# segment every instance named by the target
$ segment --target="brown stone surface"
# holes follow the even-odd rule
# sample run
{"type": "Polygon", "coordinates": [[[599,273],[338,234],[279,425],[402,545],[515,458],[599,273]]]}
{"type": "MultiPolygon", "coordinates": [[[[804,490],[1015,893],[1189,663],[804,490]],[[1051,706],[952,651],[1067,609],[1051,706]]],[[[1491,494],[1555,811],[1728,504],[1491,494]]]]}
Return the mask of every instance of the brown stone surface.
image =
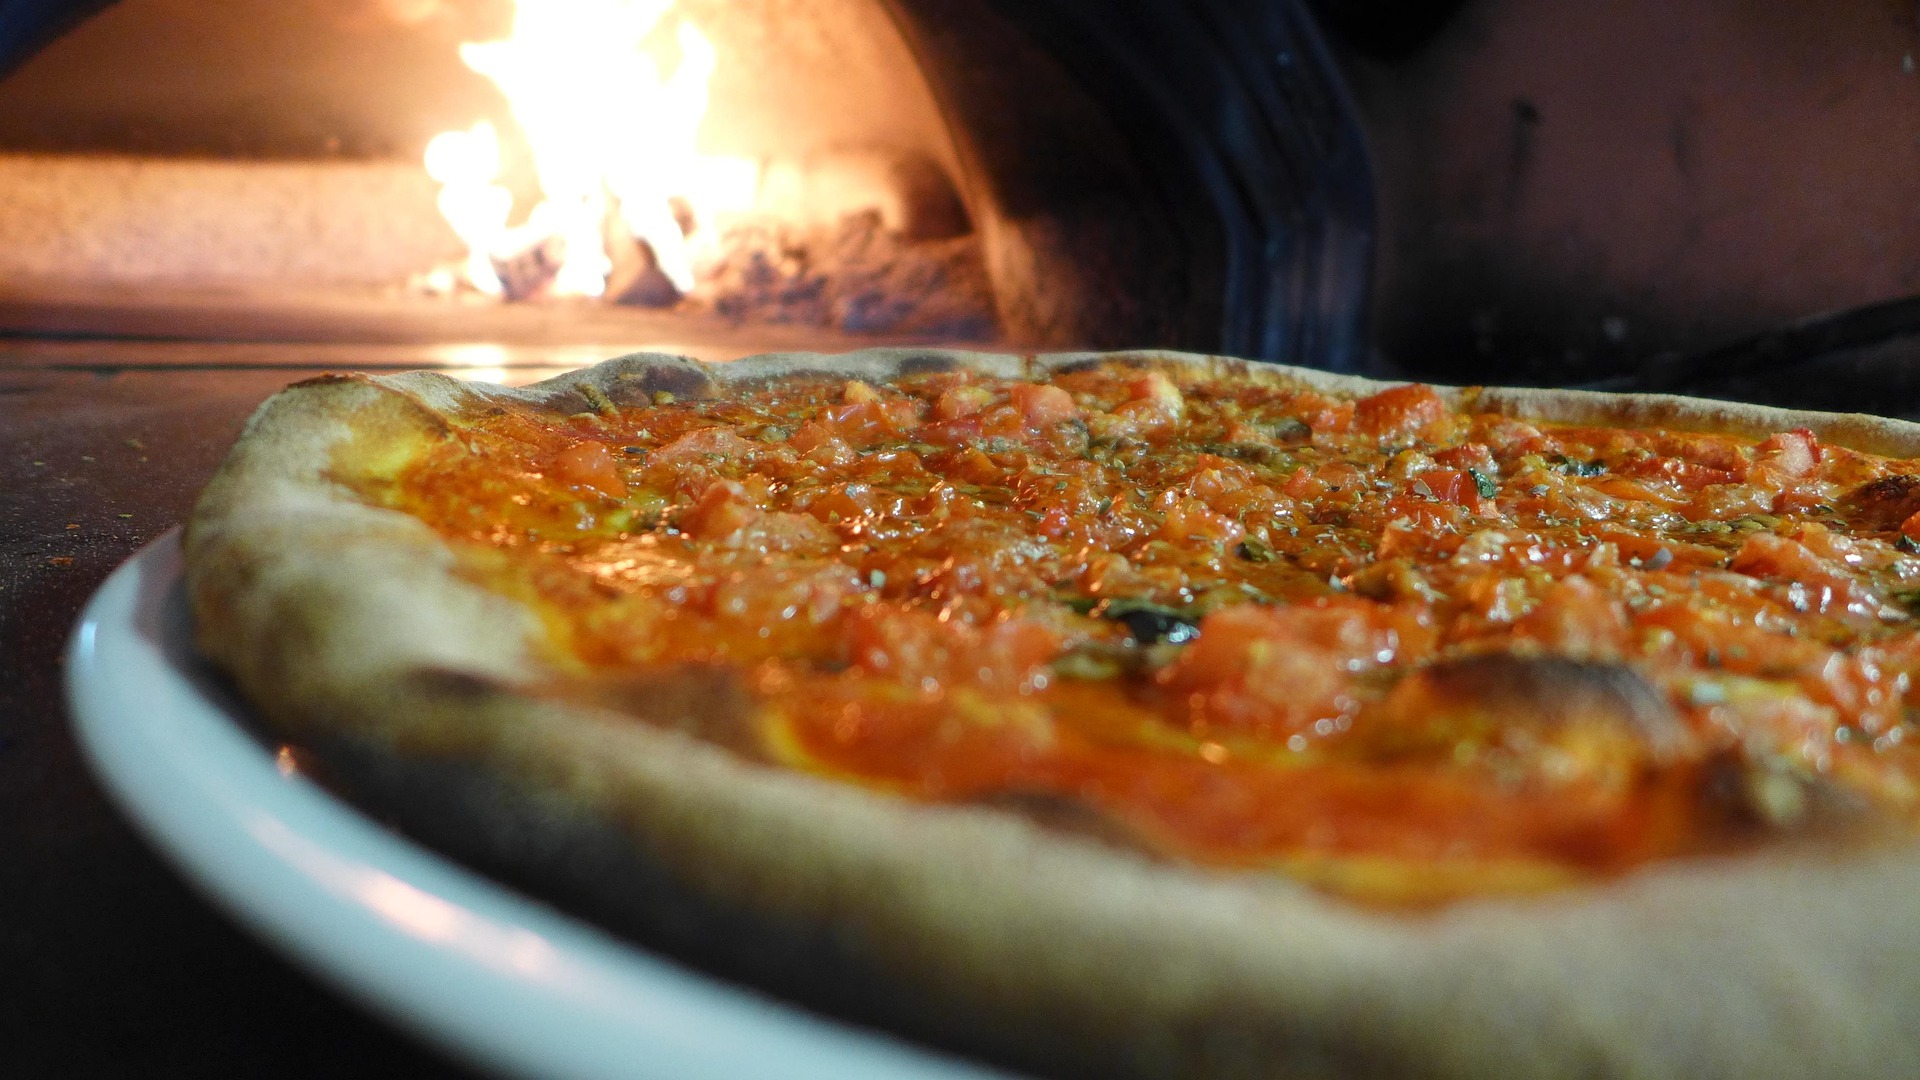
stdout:
{"type": "Polygon", "coordinates": [[[35,277],[107,283],[220,283],[401,286],[413,275],[461,255],[464,248],[435,208],[437,187],[417,164],[398,162],[297,162],[176,160],[122,156],[0,154],[0,281],[35,277]]]}
{"type": "MultiPolygon", "coordinates": [[[[161,344],[171,356],[217,342],[216,353],[230,353],[229,345],[280,343],[340,351],[357,358],[370,348],[412,366],[454,364],[473,366],[534,362],[581,366],[621,352],[643,349],[685,353],[716,361],[764,351],[838,351],[893,345],[935,345],[960,339],[909,333],[840,334],[817,326],[744,325],[720,316],[661,311],[589,302],[510,304],[343,289],[232,287],[220,289],[97,286],[7,279],[0,274],[0,353],[41,350],[53,339],[118,339],[161,344]]],[[[115,346],[113,363],[151,364],[153,353],[115,346]]],[[[303,363],[304,351],[269,351],[275,364],[303,363]]],[[[70,341],[53,347],[72,351],[70,341]]]]}

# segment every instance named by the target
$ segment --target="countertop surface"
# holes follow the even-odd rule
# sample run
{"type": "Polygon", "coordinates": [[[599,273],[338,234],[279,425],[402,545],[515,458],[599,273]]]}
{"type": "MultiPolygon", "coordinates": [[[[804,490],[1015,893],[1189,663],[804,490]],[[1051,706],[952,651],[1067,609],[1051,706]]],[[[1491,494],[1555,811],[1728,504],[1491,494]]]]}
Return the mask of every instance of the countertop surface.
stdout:
{"type": "Polygon", "coordinates": [[[518,385],[641,347],[719,360],[799,345],[831,350],[881,342],[719,336],[702,344],[446,344],[397,341],[369,344],[63,337],[0,326],[0,1077],[39,1077],[354,1078],[396,1075],[425,1080],[479,1075],[344,997],[243,932],[147,845],[95,781],[77,745],[65,699],[63,656],[82,606],[110,573],[143,546],[179,524],[255,406],[288,383],[328,371],[394,371],[431,366],[469,377],[518,385]]]}
{"type": "MultiPolygon", "coordinates": [[[[253,406],[276,389],[319,368],[247,366],[197,368],[136,345],[67,343],[43,352],[0,341],[0,1046],[1,1072],[14,1077],[460,1077],[473,1075],[335,994],[240,931],[154,853],[109,802],[79,754],[65,705],[61,656],[81,607],[110,571],[146,543],[179,523],[253,406]]],[[[255,361],[299,364],[298,350],[265,350],[255,361]]]]}
{"type": "MultiPolygon", "coordinates": [[[[627,347],[446,346],[41,339],[0,336],[0,1075],[14,1077],[332,1078],[401,1075],[420,1079],[476,1075],[317,981],[241,931],[145,843],[94,780],[76,743],[65,701],[62,657],[80,610],[111,570],[181,521],[255,405],[288,383],[327,371],[436,367],[494,381],[526,383],[627,347]]],[[[662,347],[715,360],[760,350],[731,341],[713,348],[662,347]]]]}

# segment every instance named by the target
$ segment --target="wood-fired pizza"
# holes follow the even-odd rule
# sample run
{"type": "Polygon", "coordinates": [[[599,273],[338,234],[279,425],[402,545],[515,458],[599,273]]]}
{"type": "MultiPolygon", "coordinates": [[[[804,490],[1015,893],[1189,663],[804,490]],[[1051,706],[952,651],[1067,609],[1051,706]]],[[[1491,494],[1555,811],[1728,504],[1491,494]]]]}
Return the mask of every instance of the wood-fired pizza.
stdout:
{"type": "Polygon", "coordinates": [[[309,380],[264,404],[200,501],[185,536],[198,642],[269,724],[357,798],[435,843],[662,947],[829,1009],[1027,1068],[1082,1076],[1904,1076],[1920,1074],[1920,752],[1913,729],[1920,690],[1920,425],[1662,397],[1393,385],[1226,359],[1163,353],[1034,356],[875,351],[762,357],[721,365],[637,354],[516,391],[426,374],[309,380]]]}

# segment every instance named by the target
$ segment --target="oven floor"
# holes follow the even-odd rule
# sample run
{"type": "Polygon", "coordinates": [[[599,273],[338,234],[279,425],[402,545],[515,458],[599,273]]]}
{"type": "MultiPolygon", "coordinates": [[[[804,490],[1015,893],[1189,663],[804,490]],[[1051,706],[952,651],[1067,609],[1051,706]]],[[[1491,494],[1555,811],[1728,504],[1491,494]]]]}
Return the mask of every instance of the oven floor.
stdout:
{"type": "Polygon", "coordinates": [[[719,361],[772,350],[838,352],[870,347],[943,345],[979,349],[1010,347],[1003,343],[848,334],[827,328],[796,325],[738,325],[718,318],[583,301],[509,305],[477,298],[444,298],[390,291],[321,288],[179,287],[0,281],[0,366],[24,358],[59,355],[73,342],[85,342],[79,352],[129,366],[148,366],[153,343],[188,343],[219,359],[206,362],[258,364],[265,353],[252,349],[222,351],[223,346],[301,345],[336,348],[411,366],[457,364],[451,350],[489,349],[509,362],[564,363],[571,367],[605,356],[647,347],[719,361]],[[131,349],[107,346],[122,342],[138,343],[131,349]]]}

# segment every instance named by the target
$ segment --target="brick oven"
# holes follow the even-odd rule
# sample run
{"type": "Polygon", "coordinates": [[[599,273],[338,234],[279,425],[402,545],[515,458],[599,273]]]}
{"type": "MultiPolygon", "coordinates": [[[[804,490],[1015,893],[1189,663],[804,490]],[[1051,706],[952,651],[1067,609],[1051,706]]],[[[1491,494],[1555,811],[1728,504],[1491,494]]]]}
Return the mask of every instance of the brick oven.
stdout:
{"type": "Polygon", "coordinates": [[[49,4],[14,30],[11,72],[0,85],[0,322],[12,332],[237,338],[625,344],[711,340],[822,349],[901,340],[1037,348],[1161,345],[1355,369],[1365,363],[1363,326],[1372,235],[1372,185],[1356,122],[1311,19],[1299,4],[996,3],[991,0],[566,0],[545,5],[505,0],[122,0],[112,4],[49,4]],[[604,21],[555,66],[531,72],[525,41],[556,37],[554,13],[604,21]],[[626,155],[625,173],[568,186],[553,161],[610,151],[626,155]],[[484,151],[488,175],[446,186],[429,175],[427,149],[441,135],[441,164],[484,151]],[[660,112],[704,64],[699,113],[662,120],[660,112]],[[442,211],[452,201],[490,222],[465,240],[442,211]],[[599,271],[566,265],[603,239],[599,271]],[[540,126],[581,128],[568,151],[540,126]]]}
{"type": "MultiPolygon", "coordinates": [[[[1805,9],[1711,0],[1676,11],[1655,0],[1596,6],[1568,0],[1119,0],[553,0],[527,9],[620,9],[647,15],[635,46],[663,79],[685,68],[684,27],[710,44],[712,67],[691,148],[702,157],[752,163],[750,219],[724,229],[692,205],[726,184],[701,182],[649,202],[655,241],[705,246],[699,272],[662,273],[654,243],[611,237],[598,299],[554,295],[555,247],[523,231],[497,247],[500,298],[464,286],[447,268],[473,254],[435,205],[445,197],[423,160],[435,135],[490,125],[517,230],[542,194],[517,106],[461,52],[510,37],[512,0],[13,0],[0,25],[0,335],[571,346],[570,363],[633,344],[742,352],[921,341],[1026,348],[1166,346],[1429,379],[1665,389],[1843,408],[1920,413],[1920,219],[1911,210],[1920,180],[1920,30],[1909,5],[1862,0],[1805,9]]],[[[578,106],[601,146],[629,146],[635,117],[620,91],[587,91],[578,106]]]]}

